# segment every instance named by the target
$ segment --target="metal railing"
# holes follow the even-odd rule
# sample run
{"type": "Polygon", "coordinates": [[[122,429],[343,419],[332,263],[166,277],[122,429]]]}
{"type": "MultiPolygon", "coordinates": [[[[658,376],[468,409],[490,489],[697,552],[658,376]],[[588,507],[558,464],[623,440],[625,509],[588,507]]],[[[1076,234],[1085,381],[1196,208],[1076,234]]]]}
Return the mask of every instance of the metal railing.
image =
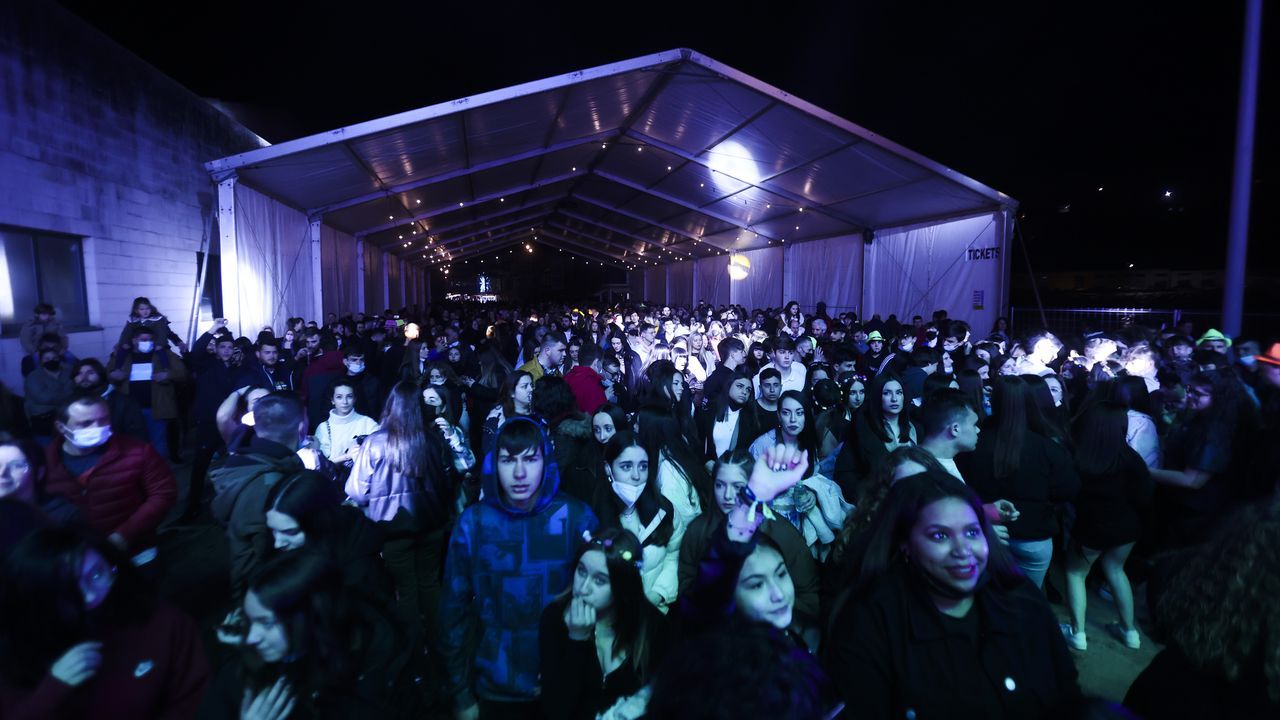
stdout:
{"type": "MultiPolygon", "coordinates": [[[[1043,308],[1043,322],[1040,309],[1032,306],[1023,306],[1010,309],[1010,325],[1016,334],[1040,328],[1047,324],[1047,329],[1061,336],[1077,335],[1093,331],[1117,331],[1134,326],[1157,328],[1174,325],[1189,320],[1193,323],[1194,332],[1200,333],[1212,327],[1221,327],[1221,311],[1170,308],[1095,307],[1083,308],[1043,308]]],[[[1244,319],[1244,333],[1272,335],[1280,328],[1280,313],[1246,313],[1244,319]]]]}

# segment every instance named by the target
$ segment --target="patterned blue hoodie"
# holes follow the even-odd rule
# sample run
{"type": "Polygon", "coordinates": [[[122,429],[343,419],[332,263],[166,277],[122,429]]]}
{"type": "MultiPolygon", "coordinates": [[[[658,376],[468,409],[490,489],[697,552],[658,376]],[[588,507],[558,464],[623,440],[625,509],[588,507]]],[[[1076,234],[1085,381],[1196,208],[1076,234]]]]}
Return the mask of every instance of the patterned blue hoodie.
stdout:
{"type": "MultiPolygon", "coordinates": [[[[544,473],[537,500],[529,511],[517,509],[505,502],[498,484],[494,452],[486,456],[482,484],[484,499],[463,511],[451,535],[445,564],[444,591],[440,608],[443,653],[448,666],[450,691],[459,710],[472,706],[480,696],[487,700],[515,702],[535,700],[540,693],[538,630],[542,609],[570,585],[572,560],[585,530],[595,530],[599,522],[587,505],[559,491],[559,473],[549,436],[542,430],[544,473]]],[[[533,421],[522,417],[510,419],[508,423],[533,421]]]]}

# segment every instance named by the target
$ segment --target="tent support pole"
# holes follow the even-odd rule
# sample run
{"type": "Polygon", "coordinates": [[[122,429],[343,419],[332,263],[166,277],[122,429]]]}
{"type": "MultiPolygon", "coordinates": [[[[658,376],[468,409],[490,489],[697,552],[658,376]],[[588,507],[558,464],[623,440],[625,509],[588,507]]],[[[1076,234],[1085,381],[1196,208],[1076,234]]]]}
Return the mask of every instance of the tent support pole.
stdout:
{"type": "Polygon", "coordinates": [[[1021,245],[1026,268],[1031,284],[1043,329],[1048,329],[1048,324],[1043,305],[1038,289],[1038,284],[1030,260],[1027,246],[1020,222],[1015,219],[1014,234],[1021,245]]]}
{"type": "Polygon", "coordinates": [[[1243,43],[1233,180],[1223,298],[1222,331],[1229,336],[1238,336],[1242,329],[1246,279],[1245,267],[1248,253],[1248,236],[1251,193],[1252,161],[1256,112],[1261,28],[1262,0],[1247,0],[1243,43]]]}

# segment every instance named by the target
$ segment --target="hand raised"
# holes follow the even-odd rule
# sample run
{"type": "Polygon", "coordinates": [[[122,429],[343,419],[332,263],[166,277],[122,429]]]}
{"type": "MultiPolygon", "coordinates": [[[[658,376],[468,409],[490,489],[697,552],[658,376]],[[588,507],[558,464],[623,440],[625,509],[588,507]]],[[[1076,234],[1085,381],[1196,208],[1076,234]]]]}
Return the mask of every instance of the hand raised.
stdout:
{"type": "Polygon", "coordinates": [[[71,687],[77,687],[94,676],[102,664],[102,642],[84,642],[74,646],[55,661],[50,670],[53,677],[71,687]]]}
{"type": "Polygon", "coordinates": [[[809,464],[808,450],[791,449],[780,443],[774,447],[767,449],[755,462],[748,485],[759,501],[768,502],[792,487],[803,478],[809,464]]]}

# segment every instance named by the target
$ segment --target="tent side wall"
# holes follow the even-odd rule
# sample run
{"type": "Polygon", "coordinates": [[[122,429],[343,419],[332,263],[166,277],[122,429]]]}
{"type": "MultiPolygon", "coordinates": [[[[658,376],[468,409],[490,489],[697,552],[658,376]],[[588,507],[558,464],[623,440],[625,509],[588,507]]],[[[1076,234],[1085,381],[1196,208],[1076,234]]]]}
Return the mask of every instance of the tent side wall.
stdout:
{"type": "Polygon", "coordinates": [[[877,231],[872,242],[865,249],[862,295],[863,316],[896,314],[900,320],[908,320],[915,314],[928,319],[934,310],[946,309],[951,317],[968,321],[976,337],[985,336],[997,317],[1007,313],[1007,284],[1009,253],[1009,209],[964,218],[877,231]]]}
{"type": "Polygon", "coordinates": [[[742,280],[732,280],[727,273],[729,257],[724,255],[673,263],[656,268],[631,273],[634,293],[640,277],[644,289],[643,298],[658,303],[684,305],[706,302],[714,306],[734,303],[749,308],[778,307],[794,299],[808,312],[819,302],[825,302],[830,313],[858,309],[862,286],[862,236],[843,236],[791,245],[758,249],[740,253],[752,263],[749,276],[742,280]]]}

